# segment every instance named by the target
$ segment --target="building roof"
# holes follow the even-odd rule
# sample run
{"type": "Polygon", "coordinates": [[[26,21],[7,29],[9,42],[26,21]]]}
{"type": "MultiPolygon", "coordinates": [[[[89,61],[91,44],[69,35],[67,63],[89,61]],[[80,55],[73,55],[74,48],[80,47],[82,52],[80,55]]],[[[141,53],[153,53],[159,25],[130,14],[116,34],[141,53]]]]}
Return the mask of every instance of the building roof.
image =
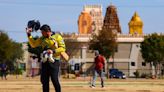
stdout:
{"type": "MultiPolygon", "coordinates": [[[[118,34],[117,37],[117,42],[142,42],[144,39],[144,35],[134,35],[126,34],[128,35],[122,34],[118,34]]],[[[68,39],[72,42],[89,42],[91,38],[91,35],[87,34],[82,34],[84,35],[78,34],[76,34],[76,35],[68,37],[69,36],[65,37],[64,38],[64,39],[68,39]]]]}

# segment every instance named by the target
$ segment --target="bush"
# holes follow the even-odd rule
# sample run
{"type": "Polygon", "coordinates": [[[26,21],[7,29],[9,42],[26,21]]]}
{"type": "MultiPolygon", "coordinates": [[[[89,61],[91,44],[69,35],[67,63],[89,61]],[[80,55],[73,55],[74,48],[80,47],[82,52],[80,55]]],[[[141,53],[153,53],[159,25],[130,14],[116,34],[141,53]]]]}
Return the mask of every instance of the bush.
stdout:
{"type": "Polygon", "coordinates": [[[141,78],[146,78],[147,76],[147,74],[146,73],[142,73],[141,76],[141,78]]]}
{"type": "Polygon", "coordinates": [[[150,78],[151,76],[151,74],[143,73],[141,74],[141,78],[150,78]]]}
{"type": "Polygon", "coordinates": [[[19,68],[18,70],[18,68],[14,70],[13,74],[16,75],[22,75],[23,73],[23,69],[19,68]]]}
{"type": "Polygon", "coordinates": [[[138,78],[139,78],[140,74],[138,70],[135,71],[137,72],[134,72],[135,77],[138,78]]]}
{"type": "MultiPolygon", "coordinates": [[[[0,70],[0,78],[2,76],[2,72],[0,70]]],[[[9,73],[8,70],[7,72],[6,70],[6,77],[9,73]]]]}

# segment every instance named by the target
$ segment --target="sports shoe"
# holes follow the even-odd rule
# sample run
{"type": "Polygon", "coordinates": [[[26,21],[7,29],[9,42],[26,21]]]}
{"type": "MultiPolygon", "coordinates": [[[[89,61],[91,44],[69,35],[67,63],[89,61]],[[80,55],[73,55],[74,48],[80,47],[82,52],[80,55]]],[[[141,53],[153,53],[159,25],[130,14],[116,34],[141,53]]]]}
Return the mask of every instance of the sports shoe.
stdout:
{"type": "Polygon", "coordinates": [[[103,84],[101,87],[101,88],[105,88],[103,84]]]}
{"type": "Polygon", "coordinates": [[[92,85],[92,86],[89,87],[94,88],[96,87],[92,85]]]}
{"type": "Polygon", "coordinates": [[[101,88],[105,88],[103,85],[101,88]]]}

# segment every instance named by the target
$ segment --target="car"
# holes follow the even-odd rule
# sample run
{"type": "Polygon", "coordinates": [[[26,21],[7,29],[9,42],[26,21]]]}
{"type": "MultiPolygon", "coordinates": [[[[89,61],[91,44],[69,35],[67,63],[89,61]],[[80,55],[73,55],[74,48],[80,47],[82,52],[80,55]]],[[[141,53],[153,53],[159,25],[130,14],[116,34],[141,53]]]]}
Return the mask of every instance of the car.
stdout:
{"type": "Polygon", "coordinates": [[[111,68],[113,69],[109,69],[109,77],[112,78],[113,78],[126,79],[126,75],[121,71],[117,70],[119,69],[111,68]]]}

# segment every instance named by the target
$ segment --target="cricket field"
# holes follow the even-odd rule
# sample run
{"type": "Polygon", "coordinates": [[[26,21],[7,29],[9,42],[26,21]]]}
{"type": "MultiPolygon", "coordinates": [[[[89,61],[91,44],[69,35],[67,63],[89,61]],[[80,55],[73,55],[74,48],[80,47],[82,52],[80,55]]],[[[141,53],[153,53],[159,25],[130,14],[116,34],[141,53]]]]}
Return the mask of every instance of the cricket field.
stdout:
{"type": "MultiPolygon", "coordinates": [[[[81,77],[83,78],[69,79],[65,79],[61,78],[60,80],[61,84],[62,92],[164,92],[164,79],[137,79],[133,78],[123,79],[105,79],[105,87],[103,88],[101,88],[100,81],[101,80],[97,79],[95,88],[90,88],[90,82],[91,78],[89,77],[81,77]]],[[[0,79],[0,92],[42,92],[42,87],[41,85],[39,76],[33,78],[29,77],[15,76],[8,76],[7,79],[8,80],[4,80],[0,79]]],[[[50,92],[55,92],[53,86],[51,82],[50,83],[50,92]]]]}

